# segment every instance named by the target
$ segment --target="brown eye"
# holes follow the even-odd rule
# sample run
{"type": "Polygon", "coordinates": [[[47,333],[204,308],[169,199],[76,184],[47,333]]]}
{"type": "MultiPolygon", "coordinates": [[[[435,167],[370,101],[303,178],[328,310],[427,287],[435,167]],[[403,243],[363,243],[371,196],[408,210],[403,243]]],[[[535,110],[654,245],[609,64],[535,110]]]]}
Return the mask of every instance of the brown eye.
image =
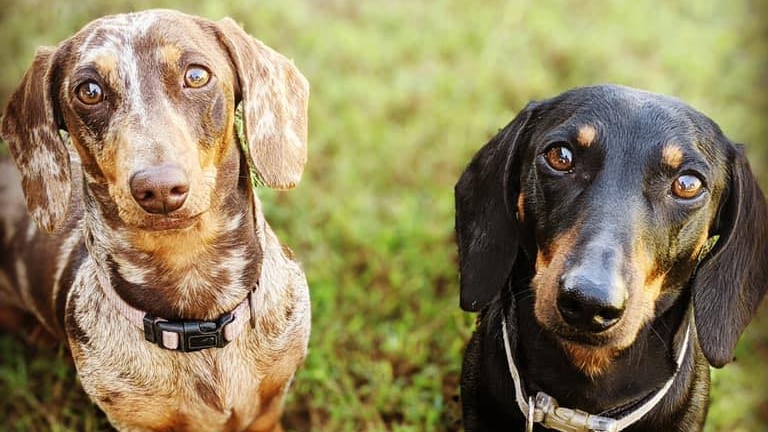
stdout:
{"type": "Polygon", "coordinates": [[[198,66],[190,66],[185,73],[185,87],[192,88],[199,88],[205,86],[209,82],[210,78],[210,74],[208,70],[202,67],[198,66]]]}
{"type": "Polygon", "coordinates": [[[672,191],[673,195],[679,198],[689,200],[698,197],[702,192],[703,188],[703,184],[700,178],[694,175],[684,174],[675,179],[672,185],[672,191]]]}
{"type": "Polygon", "coordinates": [[[103,90],[99,85],[92,81],[88,81],[79,85],[76,90],[76,95],[79,100],[83,103],[87,105],[94,105],[99,103],[104,100],[103,90]]]}
{"type": "Polygon", "coordinates": [[[566,147],[557,145],[550,148],[545,154],[545,159],[550,167],[557,171],[566,172],[572,170],[573,166],[573,155],[570,149],[566,147]]]}

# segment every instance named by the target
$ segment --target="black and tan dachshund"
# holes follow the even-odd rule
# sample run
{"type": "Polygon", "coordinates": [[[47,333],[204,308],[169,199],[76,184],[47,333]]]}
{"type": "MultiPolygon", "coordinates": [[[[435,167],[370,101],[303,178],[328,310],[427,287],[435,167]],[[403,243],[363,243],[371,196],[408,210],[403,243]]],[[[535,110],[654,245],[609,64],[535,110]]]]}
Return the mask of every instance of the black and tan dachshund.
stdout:
{"type": "Polygon", "coordinates": [[[699,431],[703,426],[708,406],[709,366],[720,367],[731,361],[736,342],[756,311],[768,285],[768,209],[741,147],[732,143],[710,119],[679,100],[621,86],[605,85],[575,89],[548,100],[530,103],[475,156],[456,185],[456,227],[460,269],[461,308],[480,312],[477,328],[465,353],[461,386],[466,431],[557,430],[699,431]]]}

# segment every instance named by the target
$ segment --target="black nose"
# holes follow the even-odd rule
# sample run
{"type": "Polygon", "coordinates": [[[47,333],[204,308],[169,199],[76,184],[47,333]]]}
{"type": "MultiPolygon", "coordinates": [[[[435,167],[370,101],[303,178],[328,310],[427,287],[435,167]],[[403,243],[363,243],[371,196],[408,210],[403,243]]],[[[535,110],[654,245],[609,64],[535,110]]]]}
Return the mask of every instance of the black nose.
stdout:
{"type": "Polygon", "coordinates": [[[611,283],[600,283],[585,277],[576,276],[563,278],[557,300],[557,307],[565,322],[577,329],[594,333],[605,331],[618,323],[625,309],[626,292],[623,288],[615,286],[611,283]]]}
{"type": "Polygon", "coordinates": [[[132,195],[137,203],[148,213],[159,214],[166,214],[178,209],[183,205],[187,197],[189,189],[189,183],[185,171],[176,165],[165,164],[155,167],[149,168],[136,172],[130,179],[130,187],[132,195]]]}

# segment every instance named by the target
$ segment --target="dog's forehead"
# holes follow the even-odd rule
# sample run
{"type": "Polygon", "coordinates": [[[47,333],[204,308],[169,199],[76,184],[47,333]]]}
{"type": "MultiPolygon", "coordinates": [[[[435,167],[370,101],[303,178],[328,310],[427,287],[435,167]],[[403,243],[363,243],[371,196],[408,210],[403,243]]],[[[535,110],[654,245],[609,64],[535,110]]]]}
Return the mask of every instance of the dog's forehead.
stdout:
{"type": "Polygon", "coordinates": [[[77,53],[82,61],[87,62],[98,56],[108,54],[121,54],[140,37],[146,35],[150,28],[159,22],[160,18],[156,13],[137,13],[108,16],[92,21],[72,38],[79,39],[77,53]]]}
{"type": "Polygon", "coordinates": [[[158,47],[169,44],[195,46],[210,44],[210,38],[199,24],[203,19],[168,10],[151,10],[141,12],[108,16],[92,21],[76,34],[72,39],[77,47],[74,51],[80,64],[86,64],[107,56],[121,58],[142,46],[158,47]]]}
{"type": "Polygon", "coordinates": [[[629,145],[635,147],[640,144],[646,150],[660,151],[671,143],[687,146],[695,146],[709,153],[719,153],[716,148],[725,141],[718,126],[706,116],[680,100],[666,96],[622,86],[605,85],[581,88],[569,91],[551,100],[554,119],[548,128],[549,131],[565,129],[575,136],[580,145],[584,144],[588,146],[596,137],[604,144],[612,147],[629,145]]]}
{"type": "Polygon", "coordinates": [[[633,126],[639,126],[652,128],[656,125],[665,128],[688,125],[692,123],[692,114],[695,110],[683,102],[673,98],[645,91],[619,86],[598,86],[578,89],[564,93],[557,102],[558,107],[567,111],[569,116],[575,120],[584,119],[602,119],[603,123],[621,125],[626,127],[633,126]]]}

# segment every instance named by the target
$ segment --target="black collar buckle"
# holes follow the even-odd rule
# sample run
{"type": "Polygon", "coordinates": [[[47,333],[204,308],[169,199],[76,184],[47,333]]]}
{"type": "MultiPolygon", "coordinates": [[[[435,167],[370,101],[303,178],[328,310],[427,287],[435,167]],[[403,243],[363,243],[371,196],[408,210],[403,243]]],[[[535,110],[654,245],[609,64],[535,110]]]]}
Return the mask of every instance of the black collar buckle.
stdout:
{"type": "Polygon", "coordinates": [[[163,331],[178,334],[178,345],[175,349],[182,352],[189,352],[212,348],[222,348],[229,343],[224,336],[223,331],[225,326],[234,321],[234,315],[226,312],[215,321],[191,320],[165,321],[148,314],[144,315],[144,335],[146,340],[166,349],[173,350],[174,348],[165,346],[163,339],[163,331]]]}

